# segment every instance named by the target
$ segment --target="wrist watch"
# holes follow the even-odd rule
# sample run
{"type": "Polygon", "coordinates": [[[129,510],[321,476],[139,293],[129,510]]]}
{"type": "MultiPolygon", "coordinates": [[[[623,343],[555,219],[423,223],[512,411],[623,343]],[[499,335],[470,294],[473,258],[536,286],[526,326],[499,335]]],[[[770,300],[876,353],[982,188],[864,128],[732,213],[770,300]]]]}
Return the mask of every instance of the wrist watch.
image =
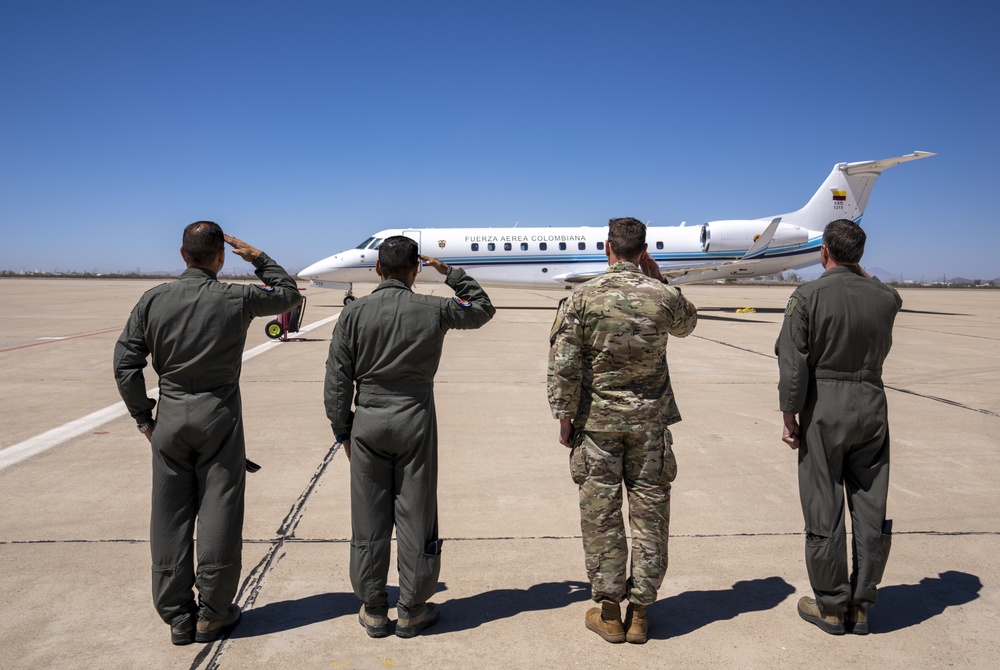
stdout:
{"type": "Polygon", "coordinates": [[[147,423],[138,424],[136,426],[140,433],[145,435],[149,433],[153,429],[154,423],[152,422],[145,422],[147,423]]]}
{"type": "Polygon", "coordinates": [[[350,433],[343,433],[345,434],[336,435],[335,438],[337,442],[343,444],[345,440],[349,439],[350,437],[350,433]]]}
{"type": "Polygon", "coordinates": [[[446,277],[450,277],[451,274],[453,270],[453,266],[448,265],[445,274],[446,277]]]}

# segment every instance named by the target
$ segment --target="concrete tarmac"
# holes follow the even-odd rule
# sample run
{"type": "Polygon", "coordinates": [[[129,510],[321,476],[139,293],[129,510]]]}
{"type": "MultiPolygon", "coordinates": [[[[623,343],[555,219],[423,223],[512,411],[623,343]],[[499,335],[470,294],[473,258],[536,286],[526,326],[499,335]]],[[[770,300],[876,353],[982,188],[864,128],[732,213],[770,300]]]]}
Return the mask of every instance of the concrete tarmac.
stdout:
{"type": "Polygon", "coordinates": [[[684,286],[701,313],[698,328],[687,339],[671,339],[668,356],[683,422],[673,428],[679,472],[673,491],[669,573],[651,613],[651,638],[646,645],[610,645],[583,627],[584,612],[591,606],[580,537],[577,496],[545,393],[547,338],[560,292],[491,289],[498,315],[481,330],[449,333],[436,385],[441,454],[440,523],[444,543],[439,622],[414,639],[369,639],[357,621],[358,604],[347,578],[350,530],[347,461],[333,441],[322,403],[324,363],[342,292],[309,289],[305,325],[324,322],[291,342],[268,345],[260,319],[251,327],[242,379],[248,454],[264,468],[248,478],[241,623],[229,638],[212,644],[174,647],[151,604],[148,535],[150,460],[147,443],[121,408],[111,371],[113,345],[139,295],[159,281],[0,279],[0,508],[0,668],[607,668],[996,667],[1000,640],[1000,291],[907,289],[885,372],[893,445],[889,509],[896,536],[868,636],[833,637],[800,620],[794,608],[799,596],[811,594],[803,561],[803,525],[797,494],[795,453],[781,443],[773,346],[791,287],[684,286]]]}

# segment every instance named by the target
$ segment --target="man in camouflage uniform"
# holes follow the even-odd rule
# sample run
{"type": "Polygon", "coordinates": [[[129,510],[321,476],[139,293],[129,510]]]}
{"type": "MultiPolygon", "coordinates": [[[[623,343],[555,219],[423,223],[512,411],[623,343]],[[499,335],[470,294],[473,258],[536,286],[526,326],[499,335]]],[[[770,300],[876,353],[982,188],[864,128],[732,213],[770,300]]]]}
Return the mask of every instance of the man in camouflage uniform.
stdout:
{"type": "Polygon", "coordinates": [[[437,482],[437,432],[433,388],[446,333],[451,329],[476,329],[486,324],[496,312],[481,286],[461,268],[449,267],[437,259],[420,256],[428,265],[448,278],[444,281],[456,294],[453,298],[417,294],[412,291],[419,267],[417,243],[404,236],[391,236],[381,243],[375,270],[383,280],[369,295],[350,303],[341,314],[330,345],[325,382],[325,407],[335,435],[350,461],[352,536],[349,573],[355,593],[362,602],[358,619],[370,637],[383,637],[391,633],[386,587],[394,525],[396,530],[399,583],[396,636],[411,638],[438,619],[437,605],[427,602],[438,584],[442,542],[438,535],[437,482]]]}
{"type": "Polygon", "coordinates": [[[227,234],[214,222],[200,221],[185,227],[181,253],[188,267],[177,281],[155,287],[140,297],[114,349],[114,371],[119,391],[140,432],[150,441],[152,450],[152,499],[150,537],[154,605],[162,619],[171,626],[172,643],[212,642],[237,624],[241,609],[233,603],[240,578],[246,461],[239,378],[247,330],[254,317],[284,313],[302,302],[294,280],[265,253],[227,234]],[[225,243],[229,243],[236,255],[253,264],[257,275],[267,286],[221,283],[216,278],[225,261],[225,243]],[[149,357],[158,376],[159,403],[147,397],[143,371],[149,357]],[[193,535],[197,526],[197,574],[195,570],[193,535]],[[194,600],[193,585],[198,589],[198,602],[194,600]]]}
{"type": "Polygon", "coordinates": [[[859,266],[867,236],[855,222],[843,219],[831,222],[824,231],[820,258],[826,272],[818,279],[798,287],[789,300],[775,351],[779,360],[779,400],[784,422],[783,441],[798,452],[799,491],[806,529],[806,566],[815,598],[802,597],[797,605],[800,617],[831,634],[868,634],[868,610],[876,601],[876,587],[882,576],[891,543],[891,521],[885,520],[889,471],[889,436],[886,400],[881,378],[882,367],[891,347],[893,322],[902,302],[895,290],[868,276],[859,266]],[[853,571],[848,575],[844,509],[845,484],[852,518],[853,571]]]}
{"type": "Polygon", "coordinates": [[[549,403],[554,417],[560,420],[560,443],[570,448],[571,474],[580,491],[581,524],[587,572],[592,585],[592,599],[601,606],[589,609],[585,617],[586,627],[610,642],[645,643],[648,632],[647,606],[654,602],[666,572],[670,489],[677,472],[669,426],[681,419],[672,393],[666,357],[668,335],[687,336],[697,324],[697,311],[677,288],[665,285],[654,262],[646,252],[645,225],[633,218],[611,219],[606,246],[609,266],[604,274],[579,286],[560,306],[551,337],[548,386],[549,403]],[[626,580],[629,557],[622,516],[622,481],[628,492],[632,547],[630,574],[626,580]],[[619,603],[629,599],[624,626],[619,603]]]}

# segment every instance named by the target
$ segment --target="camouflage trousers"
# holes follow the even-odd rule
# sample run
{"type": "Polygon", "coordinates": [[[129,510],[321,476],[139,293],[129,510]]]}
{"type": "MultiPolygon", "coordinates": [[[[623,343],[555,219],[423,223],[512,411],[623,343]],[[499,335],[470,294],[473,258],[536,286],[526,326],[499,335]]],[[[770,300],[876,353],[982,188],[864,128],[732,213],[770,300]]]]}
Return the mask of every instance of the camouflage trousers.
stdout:
{"type": "Polygon", "coordinates": [[[579,431],[570,456],[571,472],[575,483],[579,485],[582,533],[586,568],[592,587],[592,600],[619,603],[626,599],[641,606],[654,603],[667,570],[668,555],[670,489],[677,472],[670,430],[663,428],[646,432],[599,432],[579,431]],[[631,563],[624,529],[622,507],[622,483],[627,488],[632,544],[631,563]]]}

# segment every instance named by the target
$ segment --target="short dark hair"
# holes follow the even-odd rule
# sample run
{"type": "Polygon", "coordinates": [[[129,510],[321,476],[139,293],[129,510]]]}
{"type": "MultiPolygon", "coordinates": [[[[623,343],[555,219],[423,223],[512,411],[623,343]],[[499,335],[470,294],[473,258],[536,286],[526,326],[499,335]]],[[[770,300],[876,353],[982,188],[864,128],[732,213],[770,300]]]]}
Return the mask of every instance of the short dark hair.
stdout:
{"type": "Polygon", "coordinates": [[[222,229],[217,223],[210,221],[198,221],[188,225],[184,230],[182,245],[188,263],[194,266],[206,266],[211,264],[217,256],[220,250],[224,248],[224,235],[222,229]]]}
{"type": "Polygon", "coordinates": [[[379,247],[379,261],[384,278],[402,278],[419,262],[418,255],[418,247],[416,242],[408,237],[398,235],[385,238],[379,247]]]}
{"type": "Polygon", "coordinates": [[[825,227],[823,234],[823,241],[834,260],[840,263],[849,264],[857,264],[863,256],[866,239],[865,231],[855,222],[847,219],[839,219],[831,222],[825,227]]]}
{"type": "Polygon", "coordinates": [[[646,243],[646,225],[634,218],[628,217],[626,218],[617,218],[609,220],[608,241],[614,254],[621,259],[634,260],[640,256],[646,243]]]}

